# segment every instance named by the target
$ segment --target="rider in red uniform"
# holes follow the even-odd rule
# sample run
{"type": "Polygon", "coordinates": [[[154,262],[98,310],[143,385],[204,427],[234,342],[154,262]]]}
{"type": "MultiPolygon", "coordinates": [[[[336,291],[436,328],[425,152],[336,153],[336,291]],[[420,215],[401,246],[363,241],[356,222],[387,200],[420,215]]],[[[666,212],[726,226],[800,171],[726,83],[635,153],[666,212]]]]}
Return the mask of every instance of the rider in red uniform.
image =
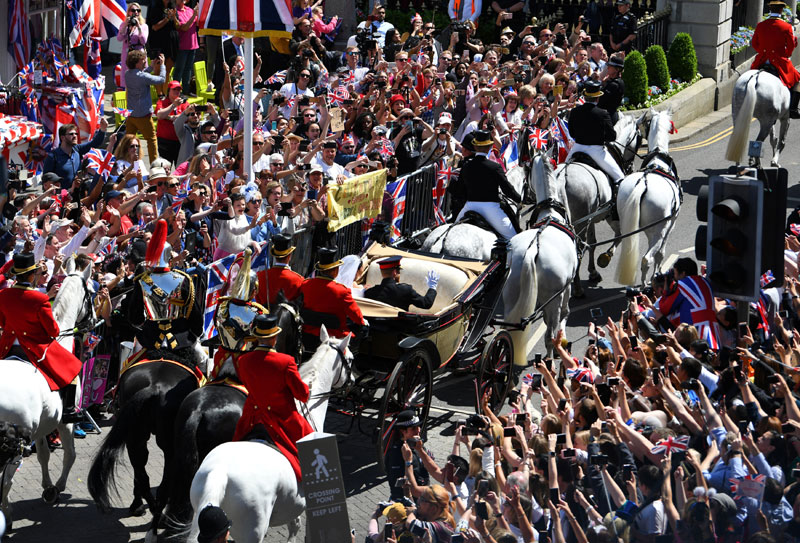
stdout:
{"type": "Polygon", "coordinates": [[[290,301],[297,297],[300,288],[304,281],[304,277],[290,269],[289,262],[295,249],[291,244],[291,237],[284,234],[277,234],[271,237],[271,251],[274,258],[274,264],[265,272],[259,272],[259,286],[256,298],[257,302],[265,306],[275,305],[279,291],[283,291],[285,298],[290,301]]]}
{"type": "Polygon", "coordinates": [[[81,361],[58,343],[59,327],[54,318],[47,295],[34,289],[39,277],[40,269],[32,253],[19,253],[14,255],[11,273],[16,276],[16,283],[11,287],[0,290],[0,327],[2,331],[0,338],[0,359],[15,354],[26,359],[42,373],[51,390],[60,390],[65,403],[62,419],[65,423],[75,422],[83,418],[74,408],[76,386],[72,384],[82,367],[81,361]]]}
{"type": "Polygon", "coordinates": [[[259,339],[259,345],[252,351],[240,356],[236,362],[238,375],[249,392],[233,440],[258,439],[267,434],[292,465],[299,481],[301,477],[296,441],[314,431],[306,420],[296,409],[294,400],[308,402],[310,392],[308,386],[302,381],[293,357],[275,351],[274,346],[281,328],[277,326],[277,317],[270,315],[259,315],[253,320],[252,335],[259,339]]]}
{"type": "Polygon", "coordinates": [[[793,65],[790,57],[797,44],[797,39],[794,34],[792,25],[781,19],[781,12],[786,6],[784,2],[774,0],[768,3],[770,10],[769,18],[759,23],[754,32],[751,44],[756,51],[757,55],[750,69],[759,69],[768,63],[776,69],[781,80],[791,90],[790,113],[791,118],[800,118],[800,111],[797,106],[800,102],[800,73],[793,65]]]}
{"type": "MultiPolygon", "coordinates": [[[[341,260],[336,259],[337,248],[320,248],[318,252],[318,261],[316,265],[316,277],[305,281],[299,290],[303,297],[303,307],[314,312],[334,315],[338,321],[338,326],[334,328],[328,327],[327,331],[332,337],[342,338],[350,332],[358,332],[365,324],[360,308],[353,299],[350,288],[334,281],[338,274],[341,260]]],[[[320,326],[304,324],[303,333],[319,338],[320,326]]]]}

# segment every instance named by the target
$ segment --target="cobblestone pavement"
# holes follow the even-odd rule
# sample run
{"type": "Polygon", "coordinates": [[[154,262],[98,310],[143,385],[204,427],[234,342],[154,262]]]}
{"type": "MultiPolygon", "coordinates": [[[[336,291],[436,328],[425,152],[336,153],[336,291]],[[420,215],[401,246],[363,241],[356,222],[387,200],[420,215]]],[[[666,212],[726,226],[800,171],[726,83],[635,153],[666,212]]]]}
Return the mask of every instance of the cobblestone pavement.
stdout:
{"type": "MultiPolygon", "coordinates": [[[[17,543],[63,543],[92,542],[115,543],[143,541],[151,518],[149,512],[141,517],[128,517],[127,508],[132,499],[132,473],[125,454],[117,473],[117,485],[120,497],[113,501],[115,508],[110,514],[100,514],[87,491],[86,480],[92,459],[111,424],[110,419],[100,423],[103,435],[89,434],[84,440],[77,440],[77,459],[70,474],[66,490],[55,505],[49,507],[41,498],[41,471],[35,455],[28,457],[15,477],[10,495],[14,516],[14,531],[2,540],[17,543]]],[[[343,471],[349,474],[346,479],[348,512],[352,528],[357,532],[356,540],[362,543],[368,521],[378,502],[387,499],[389,491],[385,478],[376,461],[376,448],[372,435],[376,418],[376,409],[367,409],[361,423],[362,434],[356,425],[348,432],[352,418],[337,412],[332,404],[326,420],[325,431],[337,434],[343,471]]],[[[455,379],[445,373],[435,384],[433,404],[430,411],[427,443],[437,459],[443,459],[451,450],[455,422],[474,410],[474,390],[471,378],[455,379]]],[[[151,438],[148,471],[154,487],[160,480],[164,457],[151,438]]],[[[285,527],[271,528],[264,542],[285,542],[288,533],[285,527]]],[[[60,472],[62,453],[59,449],[51,457],[50,465],[53,481],[60,472]]],[[[304,538],[304,527],[297,541],[302,542],[304,538]]]]}

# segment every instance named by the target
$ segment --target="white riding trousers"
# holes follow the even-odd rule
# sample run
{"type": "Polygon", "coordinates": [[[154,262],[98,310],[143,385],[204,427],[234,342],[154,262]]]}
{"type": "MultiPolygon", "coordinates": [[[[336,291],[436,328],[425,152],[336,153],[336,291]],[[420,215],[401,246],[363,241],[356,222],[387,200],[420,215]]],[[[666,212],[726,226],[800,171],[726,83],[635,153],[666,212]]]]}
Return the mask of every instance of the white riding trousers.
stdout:
{"type": "Polygon", "coordinates": [[[582,152],[590,156],[605,173],[615,182],[623,178],[624,174],[614,159],[605,147],[600,145],[587,145],[574,143],[568,155],[567,160],[569,160],[575,152],[582,152]]]}
{"type": "Polygon", "coordinates": [[[475,211],[485,218],[490,225],[501,235],[507,239],[509,239],[517,233],[514,228],[508,216],[502,209],[498,202],[467,201],[456,220],[460,220],[467,211],[475,211]]]}

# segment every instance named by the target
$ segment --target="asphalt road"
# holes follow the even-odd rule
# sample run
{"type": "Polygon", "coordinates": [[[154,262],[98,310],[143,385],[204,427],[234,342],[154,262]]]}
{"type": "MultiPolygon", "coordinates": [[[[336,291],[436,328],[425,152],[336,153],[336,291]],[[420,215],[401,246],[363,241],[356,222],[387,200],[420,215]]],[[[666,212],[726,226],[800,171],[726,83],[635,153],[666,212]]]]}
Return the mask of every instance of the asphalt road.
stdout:
{"type": "MultiPolygon", "coordinates": [[[[40,469],[35,456],[27,459],[15,478],[10,498],[14,506],[15,530],[7,540],[20,543],[99,541],[114,543],[143,540],[151,516],[127,517],[127,507],[132,497],[131,469],[125,464],[118,471],[119,498],[114,504],[118,507],[109,515],[100,515],[89,497],[85,482],[91,460],[103,436],[90,435],[77,442],[77,460],[70,476],[66,491],[56,505],[48,506],[41,500],[40,469]]],[[[377,503],[388,496],[388,488],[376,462],[372,434],[375,423],[375,410],[368,408],[360,422],[362,433],[352,418],[331,410],[326,421],[326,431],[338,433],[343,471],[350,474],[347,479],[348,509],[351,525],[358,533],[357,541],[363,541],[368,520],[377,503]]],[[[684,199],[677,224],[667,244],[665,268],[680,256],[694,256],[694,241],[696,225],[695,202],[698,191],[710,175],[724,172],[728,166],[723,156],[731,121],[726,120],[706,129],[670,149],[683,181],[684,199]]],[[[437,379],[429,421],[429,444],[438,459],[442,459],[450,452],[455,422],[474,409],[474,395],[470,380],[455,380],[444,376],[437,379]]],[[[572,301],[567,336],[574,344],[573,351],[580,354],[587,346],[586,330],[591,308],[601,307],[605,315],[618,316],[624,305],[624,288],[613,283],[613,260],[600,283],[586,286],[586,298],[572,301]]],[[[790,128],[786,147],[781,164],[789,170],[790,185],[800,174],[796,142],[800,139],[799,124],[790,128]]],[[[163,462],[160,452],[151,440],[149,470],[153,485],[159,481],[163,462]]],[[[285,542],[287,534],[285,527],[270,530],[265,541],[285,542]]],[[[800,204],[800,187],[792,186],[789,190],[789,209],[800,204]]],[[[611,238],[611,231],[605,224],[598,227],[598,239],[611,238]]],[[[51,458],[51,470],[60,469],[61,452],[57,451],[51,458]]],[[[544,345],[541,339],[534,350],[544,350],[544,345]]],[[[108,429],[110,421],[104,421],[104,430],[108,429]]],[[[764,154],[771,156],[768,146],[764,154]]]]}

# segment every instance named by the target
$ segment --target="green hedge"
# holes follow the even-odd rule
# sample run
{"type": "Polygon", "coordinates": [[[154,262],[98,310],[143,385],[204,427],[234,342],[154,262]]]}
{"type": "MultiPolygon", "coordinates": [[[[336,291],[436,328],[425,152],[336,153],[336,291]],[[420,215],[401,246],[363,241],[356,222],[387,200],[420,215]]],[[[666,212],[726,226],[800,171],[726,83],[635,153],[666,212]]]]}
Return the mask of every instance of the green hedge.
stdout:
{"type": "Polygon", "coordinates": [[[631,104],[639,104],[643,103],[647,100],[648,92],[647,66],[644,57],[637,51],[633,51],[625,57],[622,76],[625,86],[625,94],[628,98],[631,104]]]}
{"type": "Polygon", "coordinates": [[[658,45],[652,45],[645,51],[645,58],[647,70],[647,75],[649,86],[655,85],[663,91],[668,89],[670,81],[670,74],[668,67],[666,55],[662,47],[658,45]]]}
{"type": "Polygon", "coordinates": [[[697,59],[695,50],[691,36],[687,33],[678,33],[670,45],[667,56],[669,71],[672,77],[680,81],[685,82],[692,81],[697,73],[697,59]]]}

